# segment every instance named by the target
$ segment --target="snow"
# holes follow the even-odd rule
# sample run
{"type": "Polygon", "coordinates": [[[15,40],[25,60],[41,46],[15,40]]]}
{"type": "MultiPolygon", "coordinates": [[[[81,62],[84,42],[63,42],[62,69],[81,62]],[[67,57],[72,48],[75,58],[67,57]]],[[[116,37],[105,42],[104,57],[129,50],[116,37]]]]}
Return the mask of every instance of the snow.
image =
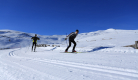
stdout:
{"type": "MultiPolygon", "coordinates": [[[[13,48],[11,49],[0,50],[0,80],[138,80],[138,50],[131,47],[122,47],[125,46],[135,44],[135,41],[137,41],[138,30],[124,30],[108,29],[106,30],[101,30],[94,32],[84,33],[80,33],[75,39],[77,43],[76,51],[80,52],[84,52],[82,53],[63,53],[67,46],[66,41],[64,41],[65,35],[55,35],[51,36],[41,35],[37,35],[40,37],[40,41],[37,42],[40,44],[49,44],[51,45],[56,44],[61,46],[59,47],[37,47],[36,52],[31,52],[31,42],[30,38],[35,35],[32,33],[26,33],[17,31],[9,30],[0,30],[0,42],[1,48],[13,48]],[[9,42],[8,39],[12,39],[9,42]],[[15,48],[12,47],[14,46],[15,48]]],[[[69,50],[70,51],[72,50],[72,46],[69,50]]]]}

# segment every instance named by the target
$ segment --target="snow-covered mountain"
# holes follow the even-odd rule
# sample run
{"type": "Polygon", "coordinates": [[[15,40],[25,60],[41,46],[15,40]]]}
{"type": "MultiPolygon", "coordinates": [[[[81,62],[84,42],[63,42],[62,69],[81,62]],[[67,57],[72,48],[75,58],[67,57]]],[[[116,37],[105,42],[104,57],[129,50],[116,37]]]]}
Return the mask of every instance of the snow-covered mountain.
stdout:
{"type": "Polygon", "coordinates": [[[79,37],[78,35],[77,39],[80,43],[78,44],[82,45],[84,41],[86,44],[88,43],[88,45],[84,45],[85,46],[96,46],[94,45],[99,46],[123,46],[135,44],[135,40],[136,42],[138,39],[138,30],[120,30],[112,29],[108,29],[106,30],[102,30],[94,32],[84,33],[79,34],[79,37]]]}
{"type": "MultiPolygon", "coordinates": [[[[24,47],[29,46],[32,42],[31,37],[32,37],[36,34],[32,33],[28,33],[22,32],[11,30],[0,30],[0,46],[1,44],[0,48],[13,48],[24,47]]],[[[37,42],[40,44],[61,44],[61,43],[64,39],[62,38],[65,38],[65,35],[57,35],[49,36],[39,35],[37,36],[41,39],[37,42]]]]}
{"type": "MultiPolygon", "coordinates": [[[[135,44],[136,43],[134,42],[138,40],[138,30],[124,30],[109,29],[105,30],[101,30],[93,32],[81,33],[75,39],[77,43],[76,51],[80,52],[81,53],[64,53],[65,50],[67,46],[66,41],[63,39],[67,36],[63,35],[56,35],[50,36],[38,35],[39,38],[40,36],[40,41],[38,41],[38,44],[57,44],[61,46],[59,47],[38,47],[36,48],[36,52],[32,52],[31,49],[31,45],[30,47],[28,46],[32,44],[32,42],[30,38],[36,34],[16,31],[10,30],[0,30],[0,47],[3,48],[11,48],[12,49],[1,50],[0,51],[0,80],[138,80],[138,49],[135,49],[131,47],[123,47],[123,46],[135,44]]],[[[72,46],[69,50],[69,52],[72,50],[72,46]]]]}
{"type": "MultiPolygon", "coordinates": [[[[120,30],[112,29],[109,29],[105,30],[101,30],[93,32],[83,33],[81,33],[77,36],[76,41],[78,42],[78,46],[83,47],[88,47],[96,45],[99,46],[124,46],[134,44],[134,42],[138,40],[138,30],[120,30]]],[[[20,31],[6,30],[0,30],[0,42],[1,48],[12,48],[29,46],[32,43],[31,38],[36,34],[31,33],[19,32],[20,31]]],[[[50,36],[38,35],[38,37],[42,40],[38,41],[38,44],[64,44],[65,46],[66,42],[64,40],[64,38],[67,36],[63,35],[56,35],[50,36]]]]}
{"type": "MultiPolygon", "coordinates": [[[[93,32],[81,33],[77,36],[76,40],[78,44],[77,47],[84,47],[101,46],[122,46],[131,45],[135,43],[138,39],[138,30],[120,30],[112,29],[108,29],[106,30],[101,30],[93,32]]],[[[0,48],[15,48],[29,46],[32,42],[31,37],[32,37],[36,34],[32,33],[28,33],[22,32],[11,30],[0,30],[0,46],[1,44],[0,48]]],[[[43,35],[39,35],[37,36],[41,39],[38,42],[38,44],[61,44],[61,46],[66,46],[66,41],[64,41],[64,37],[65,39],[66,35],[57,35],[47,36],[43,35]]]]}

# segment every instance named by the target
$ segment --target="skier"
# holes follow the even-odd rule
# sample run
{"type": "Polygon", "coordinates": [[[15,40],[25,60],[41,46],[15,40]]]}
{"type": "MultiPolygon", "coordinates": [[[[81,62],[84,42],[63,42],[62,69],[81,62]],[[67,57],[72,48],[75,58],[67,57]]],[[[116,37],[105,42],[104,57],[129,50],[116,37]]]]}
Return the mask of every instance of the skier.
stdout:
{"type": "Polygon", "coordinates": [[[35,46],[34,51],[35,52],[37,41],[38,40],[39,40],[41,39],[37,37],[37,34],[35,34],[35,37],[30,38],[33,39],[32,50],[33,52],[33,46],[35,46]]]}
{"type": "Polygon", "coordinates": [[[68,35],[65,39],[66,41],[68,37],[69,39],[69,45],[65,51],[66,52],[68,52],[69,47],[70,49],[71,43],[71,41],[74,45],[74,46],[72,50],[72,52],[76,52],[78,51],[75,51],[76,43],[74,40],[78,34],[79,32],[79,30],[76,30],[76,32],[73,32],[68,35]]]}

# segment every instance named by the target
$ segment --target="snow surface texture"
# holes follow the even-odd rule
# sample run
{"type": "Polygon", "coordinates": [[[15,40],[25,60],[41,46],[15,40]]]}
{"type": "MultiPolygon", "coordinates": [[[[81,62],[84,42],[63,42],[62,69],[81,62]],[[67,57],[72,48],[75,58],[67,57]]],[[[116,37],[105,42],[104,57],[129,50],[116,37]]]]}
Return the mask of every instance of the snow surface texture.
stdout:
{"type": "MultiPolygon", "coordinates": [[[[11,49],[0,50],[0,80],[138,80],[138,50],[130,47],[124,47],[122,46],[130,45],[134,44],[138,39],[137,37],[138,33],[138,30],[121,30],[110,29],[106,30],[79,34],[75,40],[76,40],[77,44],[76,51],[81,52],[83,53],[63,53],[67,46],[66,41],[64,41],[65,35],[44,36],[38,35],[40,37],[40,41],[38,41],[38,44],[57,44],[61,46],[62,47],[37,47],[36,52],[31,52],[31,40],[30,38],[35,35],[34,34],[15,31],[9,30],[0,30],[0,47],[3,48],[13,48],[11,49]]],[[[72,52],[72,47],[68,50],[72,52]]]]}

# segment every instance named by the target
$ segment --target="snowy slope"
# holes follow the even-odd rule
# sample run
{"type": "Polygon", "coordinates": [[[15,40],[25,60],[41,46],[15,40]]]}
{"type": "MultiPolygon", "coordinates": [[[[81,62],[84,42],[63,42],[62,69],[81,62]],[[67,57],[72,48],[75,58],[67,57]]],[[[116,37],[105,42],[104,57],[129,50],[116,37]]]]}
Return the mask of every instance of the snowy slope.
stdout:
{"type": "MultiPolygon", "coordinates": [[[[65,35],[45,36],[38,35],[42,38],[41,39],[38,43],[57,44],[57,43],[62,47],[42,47],[36,48],[37,52],[31,52],[31,47],[28,46],[30,45],[25,45],[25,47],[4,50],[0,50],[0,80],[138,80],[138,50],[130,47],[124,47],[122,46],[130,45],[134,44],[137,39],[138,31],[138,30],[121,30],[109,29],[107,30],[103,30],[94,32],[84,33],[80,33],[75,40],[77,41],[77,46],[76,50],[84,53],[60,53],[63,52],[66,48],[66,43],[67,42],[62,39],[66,36],[65,35]]],[[[26,43],[26,41],[31,41],[30,37],[34,35],[34,34],[27,33],[26,35],[30,35],[23,37],[21,41],[20,38],[17,39],[18,41],[14,40],[15,36],[16,37],[22,34],[22,32],[10,31],[10,32],[5,31],[0,33],[0,35],[4,35],[10,37],[14,41],[9,43],[5,42],[5,46],[4,41],[10,39],[1,36],[0,40],[3,41],[3,42],[0,42],[0,43],[3,47],[7,46],[11,46],[11,44],[13,44],[19,41],[19,43],[22,46],[21,42],[22,43],[26,43]]],[[[68,50],[71,51],[72,47],[68,50]]]]}
{"type": "MultiPolygon", "coordinates": [[[[0,46],[1,44],[0,48],[16,48],[29,46],[32,42],[31,37],[32,37],[36,34],[31,33],[19,32],[20,31],[6,30],[0,30],[0,46]]],[[[60,35],[46,36],[38,35],[38,36],[41,40],[37,42],[40,44],[61,44],[61,42],[62,42],[64,37],[66,37],[64,35],[60,35]]]]}
{"type": "Polygon", "coordinates": [[[91,43],[92,45],[90,46],[94,45],[101,46],[105,45],[104,46],[106,45],[109,46],[122,46],[131,45],[135,43],[136,40],[137,42],[138,38],[137,36],[138,34],[138,30],[121,30],[110,29],[103,31],[99,31],[87,33],[83,33],[78,36],[77,40],[81,42],[79,43],[84,42],[91,43]]]}

